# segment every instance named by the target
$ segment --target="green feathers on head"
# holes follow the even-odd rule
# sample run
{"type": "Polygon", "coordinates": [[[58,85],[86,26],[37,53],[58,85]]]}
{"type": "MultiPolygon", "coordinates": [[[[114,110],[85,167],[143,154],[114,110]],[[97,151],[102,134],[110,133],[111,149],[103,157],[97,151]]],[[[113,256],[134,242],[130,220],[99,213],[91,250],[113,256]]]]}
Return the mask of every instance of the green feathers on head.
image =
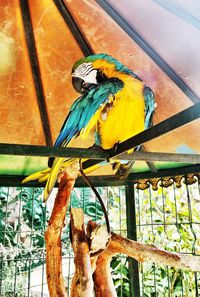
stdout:
{"type": "Polygon", "coordinates": [[[131,70],[126,67],[120,62],[116,59],[111,56],[110,56],[106,54],[96,54],[92,55],[89,56],[85,57],[84,57],[79,60],[74,64],[72,70],[72,74],[75,71],[78,66],[84,63],[88,63],[91,62],[91,63],[97,60],[104,60],[110,63],[115,64],[115,67],[117,71],[122,72],[129,74],[134,74],[131,70]]]}

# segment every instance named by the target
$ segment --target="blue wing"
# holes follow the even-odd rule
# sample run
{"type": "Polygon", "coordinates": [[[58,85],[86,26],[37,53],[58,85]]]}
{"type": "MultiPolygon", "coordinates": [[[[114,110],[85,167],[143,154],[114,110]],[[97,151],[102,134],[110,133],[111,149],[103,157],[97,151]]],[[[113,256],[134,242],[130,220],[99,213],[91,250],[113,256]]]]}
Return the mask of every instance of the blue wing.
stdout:
{"type": "Polygon", "coordinates": [[[145,86],[143,91],[145,103],[145,129],[149,128],[152,124],[152,120],[153,114],[155,110],[155,99],[153,91],[149,88],[150,87],[145,86]]]}
{"type": "Polygon", "coordinates": [[[62,127],[59,135],[54,145],[55,146],[66,146],[72,138],[78,136],[82,129],[86,127],[92,117],[101,106],[107,103],[108,99],[111,94],[113,95],[121,89],[124,85],[122,81],[116,78],[112,78],[103,83],[94,86],[85,93],[75,101],[72,105],[69,113],[62,127]]]}

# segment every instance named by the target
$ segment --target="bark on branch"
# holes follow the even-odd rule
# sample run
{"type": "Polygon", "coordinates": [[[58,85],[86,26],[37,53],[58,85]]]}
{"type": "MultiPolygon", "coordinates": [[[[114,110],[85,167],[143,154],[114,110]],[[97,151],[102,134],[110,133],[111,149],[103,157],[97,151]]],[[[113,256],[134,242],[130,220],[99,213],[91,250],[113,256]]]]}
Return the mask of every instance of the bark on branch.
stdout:
{"type": "Polygon", "coordinates": [[[108,251],[113,254],[120,253],[124,254],[135,259],[140,262],[153,262],[157,264],[175,267],[176,268],[189,270],[194,271],[200,271],[200,261],[199,257],[195,256],[187,255],[176,253],[169,252],[165,250],[160,249],[153,246],[144,244],[134,241],[128,239],[114,233],[112,233],[111,239],[110,243],[108,247],[108,251]]]}
{"type": "Polygon", "coordinates": [[[54,206],[49,223],[47,229],[45,233],[46,249],[46,271],[49,293],[51,297],[65,297],[67,296],[64,284],[62,270],[62,260],[61,239],[61,235],[70,199],[70,194],[72,190],[77,176],[79,172],[79,167],[78,163],[73,163],[60,177],[60,182],[58,192],[55,201],[54,206]]]}
{"type": "MultiPolygon", "coordinates": [[[[180,269],[184,269],[194,271],[200,271],[200,258],[196,256],[187,255],[176,253],[169,252],[155,247],[151,245],[144,244],[125,238],[113,232],[111,234],[111,238],[107,247],[101,255],[105,254],[109,258],[110,258],[119,253],[124,254],[130,257],[135,259],[140,262],[153,262],[157,264],[175,267],[180,269]]],[[[94,229],[99,227],[95,223],[90,221],[88,224],[89,225],[88,229],[94,229]]]]}
{"type": "Polygon", "coordinates": [[[87,239],[85,234],[84,223],[84,218],[82,209],[75,209],[75,208],[71,210],[71,222],[72,244],[74,252],[75,272],[72,282],[71,294],[69,295],[72,297],[86,297],[93,296],[93,288],[92,271],[90,258],[89,251],[89,247],[87,239]]]}

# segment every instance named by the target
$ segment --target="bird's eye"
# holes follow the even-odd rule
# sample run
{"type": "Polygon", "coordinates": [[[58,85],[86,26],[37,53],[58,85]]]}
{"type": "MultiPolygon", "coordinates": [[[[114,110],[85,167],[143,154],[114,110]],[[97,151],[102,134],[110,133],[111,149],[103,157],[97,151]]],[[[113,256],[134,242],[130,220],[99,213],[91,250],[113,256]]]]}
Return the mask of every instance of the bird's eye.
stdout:
{"type": "Polygon", "coordinates": [[[85,64],[82,64],[80,69],[80,73],[83,74],[87,71],[88,65],[84,63],[85,64]]]}
{"type": "Polygon", "coordinates": [[[82,69],[86,69],[87,67],[88,66],[84,63],[83,65],[82,63],[82,69]]]}
{"type": "Polygon", "coordinates": [[[92,67],[92,64],[90,63],[84,63],[78,67],[76,73],[81,76],[85,76],[89,74],[88,73],[91,71],[92,67]]]}

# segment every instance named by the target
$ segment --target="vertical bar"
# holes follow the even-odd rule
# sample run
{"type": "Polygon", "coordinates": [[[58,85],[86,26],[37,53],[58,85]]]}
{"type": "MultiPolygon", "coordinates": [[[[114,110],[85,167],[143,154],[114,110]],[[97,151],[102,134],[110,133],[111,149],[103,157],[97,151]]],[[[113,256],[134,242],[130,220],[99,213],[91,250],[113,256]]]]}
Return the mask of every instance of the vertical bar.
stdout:
{"type": "MultiPolygon", "coordinates": [[[[22,202],[22,188],[20,188],[19,201],[19,213],[18,218],[17,235],[17,246],[19,246],[20,241],[21,225],[21,218],[22,202]]],[[[16,260],[15,263],[15,267],[14,284],[14,289],[13,296],[14,296],[18,295],[17,280],[17,274],[18,264],[18,260],[16,260]]],[[[18,256],[19,252],[18,248],[17,251],[16,256],[18,256]]],[[[20,272],[21,274],[21,271],[20,272]]]]}
{"type": "MultiPolygon", "coordinates": [[[[137,240],[136,214],[135,203],[135,198],[134,183],[129,182],[125,189],[126,189],[126,206],[127,226],[127,236],[128,238],[133,240],[137,240]]],[[[130,297],[137,297],[141,296],[140,293],[140,288],[139,273],[138,262],[134,259],[128,258],[129,264],[130,282],[129,287],[130,285],[130,297]]]]}
{"type": "Polygon", "coordinates": [[[62,0],[53,0],[54,2],[54,3],[59,11],[65,22],[68,27],[73,35],[77,43],[85,56],[91,55],[95,53],[94,52],[92,48],[84,34],[81,29],[78,25],[70,11],[67,5],[67,3],[62,0]]]}
{"type": "Polygon", "coordinates": [[[35,211],[34,206],[35,194],[36,188],[33,188],[32,197],[32,202],[31,200],[32,204],[31,203],[32,210],[31,208],[32,214],[31,223],[30,240],[30,251],[31,251],[29,255],[30,259],[29,257],[27,260],[29,264],[28,269],[28,275],[27,273],[28,279],[28,296],[26,297],[30,297],[31,281],[31,274],[32,258],[32,253],[33,243],[34,227],[34,213],[35,211]]]}
{"type": "MultiPolygon", "coordinates": [[[[45,296],[44,295],[44,284],[46,273],[45,267],[46,257],[46,252],[45,247],[42,247],[43,251],[42,252],[42,277],[41,292],[41,297],[45,296]]],[[[45,236],[45,232],[47,225],[47,204],[45,204],[45,218],[44,225],[43,236],[45,236]]]]}
{"type": "Polygon", "coordinates": [[[87,189],[89,188],[83,188],[82,195],[82,208],[85,215],[85,191],[89,190],[87,189]]]}
{"type": "MultiPolygon", "coordinates": [[[[195,254],[195,248],[197,237],[195,232],[193,228],[193,224],[192,211],[192,205],[191,196],[188,183],[186,181],[186,189],[188,204],[188,214],[190,229],[192,233],[194,238],[193,243],[192,250],[192,254],[196,255],[195,254]]],[[[198,273],[194,272],[195,289],[195,294],[197,297],[199,296],[198,291],[198,285],[197,274],[198,273]]]]}
{"type": "MultiPolygon", "coordinates": [[[[167,239],[168,240],[169,240],[168,233],[167,234],[166,218],[166,211],[165,207],[166,203],[166,196],[164,195],[168,195],[166,193],[167,190],[165,188],[165,191],[163,185],[161,188],[162,207],[163,215],[163,227],[165,235],[167,239]]],[[[170,283],[169,268],[170,267],[166,266],[167,277],[168,281],[168,297],[170,297],[171,285],[170,283]]],[[[161,182],[162,184],[162,181],[161,182]]],[[[167,286],[166,287],[167,289],[167,286]]]]}
{"type": "MultiPolygon", "coordinates": [[[[153,238],[153,243],[151,244],[154,244],[155,240],[154,224],[153,215],[152,200],[152,191],[150,185],[148,190],[149,192],[149,203],[150,213],[151,223],[149,224],[151,227],[153,238]]],[[[155,265],[154,266],[155,268],[155,265]]]]}
{"type": "Polygon", "coordinates": [[[45,99],[41,76],[38,59],[37,52],[35,44],[35,41],[31,19],[28,0],[26,1],[20,0],[20,5],[22,17],[24,28],[29,57],[35,89],[38,102],[39,110],[42,123],[43,130],[46,143],[48,146],[52,146],[52,142],[50,126],[45,99]]]}
{"type": "MultiPolygon", "coordinates": [[[[142,222],[141,213],[142,206],[143,204],[143,200],[142,202],[143,197],[144,196],[140,195],[140,191],[142,190],[136,189],[137,196],[135,196],[136,200],[137,211],[136,209],[136,211],[138,215],[138,224],[137,224],[139,228],[139,237],[137,233],[137,235],[140,239],[141,242],[143,240],[143,236],[142,229],[145,228],[141,226],[142,222]]],[[[141,296],[144,296],[144,270],[143,263],[140,263],[139,272],[140,270],[141,276],[141,281],[140,285],[142,292],[141,291],[141,296]]]]}
{"type": "Polygon", "coordinates": [[[2,292],[3,290],[2,291],[3,285],[3,263],[4,259],[2,250],[0,250],[0,296],[2,296],[2,292]]]}
{"type": "MultiPolygon", "coordinates": [[[[8,262],[7,255],[6,255],[5,259],[3,253],[4,252],[1,252],[2,256],[2,261],[0,262],[1,266],[0,269],[1,267],[1,274],[0,291],[0,297],[2,293],[5,293],[7,288],[6,289],[4,285],[3,287],[4,277],[4,263],[7,262],[8,262]],[[3,291],[4,288],[4,292],[3,291]]],[[[8,217],[8,209],[9,203],[8,205],[9,195],[9,188],[7,189],[6,200],[6,213],[4,222],[5,222],[3,233],[3,241],[2,245],[5,246],[6,246],[6,235],[7,231],[8,217]]]]}
{"type": "MultiPolygon", "coordinates": [[[[196,296],[197,297],[200,295],[199,288],[200,290],[200,285],[199,287],[198,282],[200,279],[200,273],[198,272],[194,272],[195,282],[196,296]]],[[[198,192],[200,196],[200,180],[198,177],[198,181],[197,184],[198,182],[197,188],[198,186],[198,192]]]]}
{"type": "MultiPolygon", "coordinates": [[[[1,297],[4,292],[3,291],[3,283],[4,279],[3,281],[4,275],[4,262],[8,261],[6,259],[6,257],[4,260],[4,255],[2,249],[0,251],[0,295],[1,297]]],[[[6,233],[7,221],[8,205],[9,190],[7,191],[6,204],[6,214],[5,219],[4,230],[2,231],[3,233],[3,241],[2,245],[5,246],[5,239],[6,233]]]]}
{"type": "Polygon", "coordinates": [[[196,234],[193,228],[193,224],[192,211],[192,204],[190,195],[189,186],[187,182],[186,183],[186,189],[188,204],[188,216],[190,229],[192,234],[194,238],[192,248],[192,254],[195,254],[195,247],[196,241],[197,239],[196,234]]]}
{"type": "MultiPolygon", "coordinates": [[[[118,219],[119,225],[118,223],[119,231],[120,236],[121,234],[121,190],[120,192],[121,187],[119,187],[118,190],[119,201],[118,208],[119,212],[118,213],[118,218],[119,220],[118,219]]],[[[120,296],[118,297],[123,297],[123,277],[122,273],[123,263],[121,255],[120,258],[120,276],[121,280],[120,291],[120,296]]],[[[118,293],[119,295],[119,292],[118,293]]]]}
{"type": "Polygon", "coordinates": [[[195,286],[195,291],[196,297],[199,297],[198,282],[198,277],[197,272],[194,272],[195,286]]]}

